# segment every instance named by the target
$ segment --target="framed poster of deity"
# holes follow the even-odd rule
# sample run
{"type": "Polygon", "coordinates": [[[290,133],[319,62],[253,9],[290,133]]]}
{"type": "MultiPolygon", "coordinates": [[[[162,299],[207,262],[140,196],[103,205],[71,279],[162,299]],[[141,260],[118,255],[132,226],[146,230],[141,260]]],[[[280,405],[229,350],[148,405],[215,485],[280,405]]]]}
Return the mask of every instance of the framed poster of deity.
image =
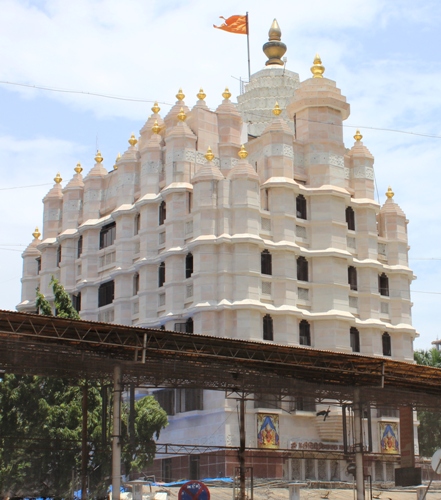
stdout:
{"type": "Polygon", "coordinates": [[[275,414],[257,414],[257,438],[258,448],[275,449],[279,448],[280,439],[279,434],[279,415],[275,414]]]}
{"type": "Polygon", "coordinates": [[[380,427],[380,444],[381,452],[385,454],[399,454],[398,424],[396,423],[381,422],[379,425],[380,427]]]}

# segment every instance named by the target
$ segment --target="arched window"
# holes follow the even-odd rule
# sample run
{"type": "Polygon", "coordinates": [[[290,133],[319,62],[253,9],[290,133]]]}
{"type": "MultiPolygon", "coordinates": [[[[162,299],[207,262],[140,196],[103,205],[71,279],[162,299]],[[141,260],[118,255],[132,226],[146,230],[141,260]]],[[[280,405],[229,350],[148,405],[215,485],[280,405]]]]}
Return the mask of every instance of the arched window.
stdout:
{"type": "Polygon", "coordinates": [[[134,223],[134,235],[138,235],[141,227],[141,216],[139,213],[135,216],[134,223]]]}
{"type": "Polygon", "coordinates": [[[140,274],[136,273],[133,278],[133,295],[137,295],[139,291],[139,275],[140,274]]]}
{"type": "Polygon", "coordinates": [[[185,324],[185,329],[186,333],[194,333],[194,327],[193,320],[192,318],[188,318],[185,324]]]}
{"type": "Polygon", "coordinates": [[[352,349],[353,352],[360,352],[360,341],[359,332],[355,327],[351,327],[350,330],[350,345],[352,349]]]}
{"type": "Polygon", "coordinates": [[[386,356],[391,356],[391,339],[390,335],[386,332],[382,334],[382,345],[383,355],[386,356]]]}
{"type": "Polygon", "coordinates": [[[378,286],[380,295],[387,296],[389,296],[389,281],[388,276],[384,273],[382,273],[378,278],[378,286]]]}
{"type": "Polygon", "coordinates": [[[297,258],[297,279],[301,281],[309,281],[308,265],[308,261],[302,256],[301,256],[297,258]]]}
{"type": "Polygon", "coordinates": [[[263,318],[263,340],[273,341],[274,340],[273,335],[273,321],[272,317],[268,314],[266,314],[263,318]]]}
{"type": "Polygon", "coordinates": [[[302,320],[299,325],[299,341],[300,345],[305,345],[310,346],[311,344],[310,325],[306,320],[302,320]]]}
{"type": "Polygon", "coordinates": [[[165,263],[163,262],[161,262],[158,269],[158,287],[162,287],[164,285],[165,279],[165,263]]]}
{"type": "Polygon", "coordinates": [[[262,251],[261,256],[261,273],[264,274],[268,275],[272,275],[272,257],[271,253],[267,250],[266,249],[262,251]]]}
{"type": "Polygon", "coordinates": [[[296,198],[296,214],[297,218],[303,219],[307,220],[307,209],[306,200],[304,196],[299,194],[296,198]]]}
{"type": "Polygon", "coordinates": [[[159,207],[159,225],[163,225],[165,221],[166,217],[166,205],[165,201],[162,201],[159,207]]]}
{"type": "Polygon", "coordinates": [[[193,257],[192,253],[188,253],[186,256],[185,263],[185,278],[190,278],[193,272],[193,257]]]}
{"type": "Polygon", "coordinates": [[[347,207],[346,210],[346,222],[349,230],[355,230],[355,214],[353,209],[351,208],[353,207],[347,207]]]}
{"type": "Polygon", "coordinates": [[[349,266],[348,269],[348,283],[350,286],[350,290],[357,291],[358,287],[357,286],[357,271],[355,267],[353,266],[349,266]]]}

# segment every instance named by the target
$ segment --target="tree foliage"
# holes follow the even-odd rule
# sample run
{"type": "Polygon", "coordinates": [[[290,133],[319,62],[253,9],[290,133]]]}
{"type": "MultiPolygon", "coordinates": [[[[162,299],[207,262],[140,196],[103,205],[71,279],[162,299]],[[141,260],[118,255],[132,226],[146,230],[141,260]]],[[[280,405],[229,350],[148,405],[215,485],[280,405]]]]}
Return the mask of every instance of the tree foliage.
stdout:
{"type": "MultiPolygon", "coordinates": [[[[83,387],[86,381],[34,376],[18,376],[6,373],[0,381],[0,493],[4,496],[50,497],[61,498],[72,497],[72,489],[77,490],[80,484],[81,456],[82,406],[83,387]]],[[[111,380],[101,380],[87,385],[88,413],[88,444],[89,458],[88,467],[89,489],[94,496],[105,497],[111,474],[111,443],[112,423],[110,411],[112,407],[111,380]],[[103,395],[107,404],[103,407],[103,395]]],[[[134,427],[134,436],[128,436],[129,409],[127,404],[123,403],[121,425],[123,473],[140,471],[153,460],[155,453],[155,439],[167,424],[167,415],[151,395],[135,402],[134,427]]],[[[51,283],[57,316],[79,320],[79,316],[72,305],[70,296],[56,279],[52,278],[51,283]]],[[[37,289],[37,306],[41,314],[52,315],[52,307],[42,293],[37,289]]]]}
{"type": "MultiPolygon", "coordinates": [[[[431,457],[435,451],[441,447],[441,412],[422,411],[417,413],[420,424],[418,431],[420,456],[431,457]]],[[[417,363],[423,365],[441,368],[441,351],[435,348],[428,350],[423,350],[415,351],[414,358],[417,363]]]]}

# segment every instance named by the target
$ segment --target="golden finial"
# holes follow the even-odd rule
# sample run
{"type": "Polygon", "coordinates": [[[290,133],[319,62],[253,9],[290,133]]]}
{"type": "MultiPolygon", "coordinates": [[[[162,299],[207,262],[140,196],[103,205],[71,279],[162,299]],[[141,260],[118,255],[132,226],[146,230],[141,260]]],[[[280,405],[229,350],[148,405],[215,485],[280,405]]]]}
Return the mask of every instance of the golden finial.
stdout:
{"type": "Polygon", "coordinates": [[[387,192],[385,193],[388,199],[392,199],[395,193],[393,192],[391,187],[389,185],[387,192]]]}
{"type": "Polygon", "coordinates": [[[117,165],[121,158],[121,154],[119,152],[115,160],[115,165],[114,163],[113,169],[116,170],[118,169],[118,165],[117,165]]]}
{"type": "Polygon", "coordinates": [[[33,233],[32,232],[32,236],[36,239],[40,239],[38,238],[42,235],[41,234],[38,227],[35,227],[35,229],[33,233]]]}
{"type": "Polygon", "coordinates": [[[240,159],[244,159],[247,158],[248,154],[248,152],[246,150],[244,145],[242,144],[241,148],[238,153],[238,157],[239,155],[240,159]]]}
{"type": "Polygon", "coordinates": [[[158,103],[159,102],[155,101],[153,107],[151,109],[154,114],[158,114],[160,110],[160,106],[159,108],[158,103]]]}
{"type": "Polygon", "coordinates": [[[199,100],[204,100],[206,96],[206,95],[202,88],[201,87],[197,95],[197,96],[199,100]]]}
{"type": "Polygon", "coordinates": [[[62,181],[62,179],[59,172],[58,172],[55,177],[54,179],[55,183],[60,184],[62,181]]]}
{"type": "Polygon", "coordinates": [[[265,64],[267,65],[284,65],[282,59],[287,49],[286,45],[281,41],[281,30],[276,19],[275,18],[272,24],[268,33],[269,38],[267,42],[263,46],[263,50],[268,59],[265,64]]]}
{"type": "Polygon", "coordinates": [[[210,146],[209,146],[207,150],[207,154],[206,152],[205,157],[210,163],[214,158],[214,155],[210,146]]]}
{"type": "Polygon", "coordinates": [[[363,137],[359,130],[357,128],[356,133],[354,136],[354,139],[358,142],[362,140],[363,137]]]}
{"type": "Polygon", "coordinates": [[[177,116],[178,120],[184,122],[186,119],[186,115],[184,110],[182,106],[177,116]]]}
{"type": "Polygon", "coordinates": [[[128,140],[129,144],[133,147],[137,144],[138,141],[133,133],[132,132],[130,139],[128,140]]]}
{"type": "Polygon", "coordinates": [[[227,86],[222,94],[222,95],[224,98],[225,99],[229,99],[231,96],[232,95],[229,90],[227,86]]]}
{"type": "Polygon", "coordinates": [[[79,161],[74,169],[74,171],[78,174],[80,174],[83,170],[83,169],[80,162],[79,161]]]}
{"type": "Polygon", "coordinates": [[[313,75],[313,78],[323,78],[323,74],[325,70],[325,68],[322,64],[321,58],[320,57],[318,53],[315,56],[313,63],[313,66],[310,68],[313,75]]]}
{"type": "Polygon", "coordinates": [[[159,125],[157,120],[156,119],[152,128],[152,132],[155,134],[159,134],[161,127],[159,125]]]}
{"type": "Polygon", "coordinates": [[[94,158],[97,163],[101,163],[103,162],[103,158],[100,151],[98,150],[97,149],[97,153],[95,157],[96,158],[94,158]]]}
{"type": "Polygon", "coordinates": [[[176,98],[180,101],[184,100],[185,96],[182,91],[182,89],[181,87],[176,95],[176,98]]]}
{"type": "Polygon", "coordinates": [[[275,116],[279,116],[282,112],[282,110],[279,105],[278,102],[276,102],[274,107],[272,111],[275,116]]]}

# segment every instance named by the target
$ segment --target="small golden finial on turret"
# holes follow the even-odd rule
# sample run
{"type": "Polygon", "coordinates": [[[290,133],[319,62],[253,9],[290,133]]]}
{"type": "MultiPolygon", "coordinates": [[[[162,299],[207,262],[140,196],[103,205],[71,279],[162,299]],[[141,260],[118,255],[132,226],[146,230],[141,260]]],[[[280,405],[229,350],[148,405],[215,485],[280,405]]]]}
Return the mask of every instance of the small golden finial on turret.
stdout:
{"type": "Polygon", "coordinates": [[[274,19],[272,24],[268,33],[269,38],[267,42],[263,46],[263,51],[268,58],[266,62],[266,66],[271,65],[279,65],[283,67],[284,63],[282,59],[287,49],[286,45],[281,41],[281,30],[278,23],[276,19],[274,19]]]}
{"type": "Polygon", "coordinates": [[[121,158],[121,154],[119,152],[115,160],[115,165],[114,163],[113,169],[116,170],[118,169],[118,165],[117,165],[121,158]]]}
{"type": "Polygon", "coordinates": [[[132,133],[130,139],[128,140],[129,144],[133,147],[137,144],[138,141],[135,136],[134,133],[132,133]]]}
{"type": "Polygon", "coordinates": [[[74,169],[74,171],[78,174],[80,174],[83,170],[83,169],[80,162],[79,161],[74,169]]]}
{"type": "Polygon", "coordinates": [[[157,120],[156,119],[152,128],[152,132],[155,134],[159,134],[161,127],[159,125],[157,120]]]}
{"type": "Polygon", "coordinates": [[[185,96],[182,91],[182,89],[181,87],[176,95],[176,97],[179,101],[183,101],[184,100],[185,96]]]}
{"type": "Polygon", "coordinates": [[[94,157],[96,163],[101,163],[103,162],[103,158],[100,151],[98,149],[95,157],[95,159],[94,157]]]}
{"type": "Polygon", "coordinates": [[[231,95],[232,95],[229,90],[227,86],[222,94],[223,98],[226,99],[230,99],[231,95]]]}
{"type": "Polygon", "coordinates": [[[363,137],[359,130],[357,128],[356,133],[354,136],[354,139],[358,142],[362,140],[363,137]]]}
{"type": "Polygon", "coordinates": [[[279,105],[277,101],[276,101],[275,105],[272,111],[275,116],[279,116],[282,112],[282,110],[279,105]]]}
{"type": "Polygon", "coordinates": [[[33,239],[39,239],[41,235],[41,234],[38,227],[35,227],[35,229],[33,233],[32,232],[32,236],[35,238],[33,239]]]}
{"type": "Polygon", "coordinates": [[[209,146],[207,150],[207,154],[206,152],[205,157],[210,163],[214,158],[214,155],[210,146],[209,146]]]}
{"type": "Polygon", "coordinates": [[[392,199],[395,193],[393,192],[391,187],[389,185],[387,192],[385,193],[388,199],[392,199]]]}
{"type": "Polygon", "coordinates": [[[60,184],[62,181],[62,179],[59,172],[58,172],[55,177],[54,179],[55,183],[60,184]]]}
{"type": "Polygon", "coordinates": [[[242,143],[242,145],[238,153],[238,157],[239,155],[240,159],[244,159],[247,158],[248,154],[248,152],[246,150],[244,145],[242,143]]]}
{"type": "Polygon", "coordinates": [[[318,53],[315,56],[313,63],[313,66],[310,68],[313,75],[313,78],[323,78],[323,74],[325,70],[325,68],[322,64],[321,58],[320,57],[318,53]]]}
{"type": "Polygon", "coordinates": [[[181,108],[177,116],[177,117],[179,121],[184,122],[186,119],[186,114],[182,106],[181,108]]]}
{"type": "Polygon", "coordinates": [[[159,108],[158,103],[159,102],[155,101],[153,107],[151,109],[154,114],[158,114],[160,110],[160,106],[159,108]]]}
{"type": "Polygon", "coordinates": [[[197,96],[199,100],[204,100],[206,97],[206,95],[202,88],[201,87],[197,95],[197,96]]]}

